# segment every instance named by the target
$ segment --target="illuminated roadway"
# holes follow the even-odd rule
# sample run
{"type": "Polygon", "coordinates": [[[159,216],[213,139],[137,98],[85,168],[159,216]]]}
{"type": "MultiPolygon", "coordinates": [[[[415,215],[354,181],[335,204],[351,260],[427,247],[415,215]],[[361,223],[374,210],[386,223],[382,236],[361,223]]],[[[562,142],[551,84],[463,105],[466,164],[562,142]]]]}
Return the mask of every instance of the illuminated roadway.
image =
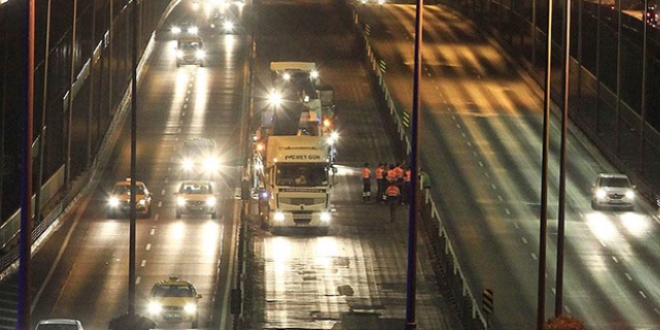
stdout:
{"type": "MultiPolygon", "coordinates": [[[[144,181],[153,195],[153,216],[147,219],[137,219],[136,313],[145,315],[147,298],[153,284],[172,275],[193,283],[202,296],[199,311],[201,327],[226,327],[231,321],[227,299],[236,244],[233,240],[237,213],[234,197],[242,139],[245,127],[241,125],[247,73],[246,61],[248,44],[246,35],[205,35],[205,46],[209,57],[205,67],[185,66],[176,68],[174,56],[174,43],[166,31],[160,31],[138,91],[138,108],[137,179],[144,181]],[[184,176],[174,161],[185,138],[206,137],[214,138],[221,150],[225,165],[214,181],[221,202],[218,220],[212,220],[209,215],[185,215],[179,221],[175,217],[175,192],[184,176]]],[[[128,302],[129,219],[110,219],[105,216],[107,195],[115,181],[125,179],[130,173],[130,122],[128,118],[99,183],[92,194],[81,199],[59,229],[42,247],[33,260],[33,324],[44,318],[76,318],[81,320],[86,329],[106,329],[110,320],[127,312],[128,302]]],[[[199,14],[191,12],[190,2],[182,2],[175,9],[166,25],[181,22],[199,14]]]]}
{"type": "MultiPolygon", "coordinates": [[[[514,66],[503,50],[478,34],[478,29],[464,18],[440,6],[425,6],[423,59],[421,144],[424,166],[431,176],[433,194],[443,221],[456,245],[460,263],[474,293],[486,288],[494,290],[493,329],[530,329],[535,327],[537,299],[542,130],[542,91],[514,66]]],[[[660,278],[659,274],[660,244],[656,238],[660,233],[656,211],[645,201],[639,201],[634,212],[614,211],[593,211],[590,207],[590,188],[598,172],[617,172],[584,137],[573,126],[568,138],[564,296],[563,311],[584,320],[588,329],[660,329],[660,278]]],[[[415,7],[408,5],[389,4],[381,7],[362,7],[358,10],[363,21],[370,25],[370,39],[378,57],[387,63],[386,83],[400,106],[410,109],[415,7]]],[[[548,255],[546,317],[554,315],[555,264],[557,230],[559,122],[553,115],[551,138],[548,255]]]]}

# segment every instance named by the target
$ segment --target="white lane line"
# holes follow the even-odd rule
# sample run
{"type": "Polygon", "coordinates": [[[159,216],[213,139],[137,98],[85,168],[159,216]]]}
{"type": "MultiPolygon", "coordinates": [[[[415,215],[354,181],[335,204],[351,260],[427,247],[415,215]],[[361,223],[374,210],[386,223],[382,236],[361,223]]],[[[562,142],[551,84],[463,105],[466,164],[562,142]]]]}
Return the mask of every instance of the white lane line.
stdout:
{"type": "Polygon", "coordinates": [[[462,132],[462,134],[461,132],[462,137],[466,138],[466,134],[462,132]]]}
{"type": "Polygon", "coordinates": [[[629,273],[625,273],[625,275],[629,281],[632,281],[632,278],[630,274],[629,273]]]}
{"type": "Polygon", "coordinates": [[[158,221],[159,219],[159,214],[157,214],[159,213],[155,214],[154,219],[154,221],[158,221]]]}
{"type": "Polygon", "coordinates": [[[613,259],[615,263],[619,263],[618,259],[614,256],[612,256],[612,260],[613,259]]]}
{"type": "Polygon", "coordinates": [[[456,127],[460,129],[461,127],[461,125],[457,123],[456,126],[456,127]]]}
{"type": "Polygon", "coordinates": [[[526,238],[524,237],[521,238],[521,239],[524,244],[528,244],[528,242],[526,238]]]}
{"type": "Polygon", "coordinates": [[[139,275],[136,279],[136,285],[139,285],[141,281],[141,277],[139,275]]]}
{"type": "Polygon", "coordinates": [[[164,183],[168,183],[168,179],[166,178],[165,177],[164,183]]]}
{"type": "Polygon", "coordinates": [[[644,293],[643,291],[639,291],[639,294],[645,299],[647,299],[647,297],[644,293]]]}
{"type": "Polygon", "coordinates": [[[654,308],[654,311],[658,314],[660,315],[660,310],[659,310],[656,308],[654,308]]]}
{"type": "Polygon", "coordinates": [[[472,147],[471,141],[470,143],[468,140],[467,145],[470,147],[472,147]]]}
{"type": "Polygon", "coordinates": [[[184,110],[181,114],[182,117],[185,117],[186,116],[186,112],[184,110]]]}
{"type": "Polygon", "coordinates": [[[165,195],[165,189],[162,189],[161,194],[164,195],[165,195]]]}
{"type": "Polygon", "coordinates": [[[517,222],[514,222],[514,227],[517,229],[519,229],[519,226],[517,222]]]}
{"type": "Polygon", "coordinates": [[[149,242],[146,246],[146,251],[150,251],[151,247],[151,245],[149,242]]]}
{"type": "Polygon", "coordinates": [[[171,166],[168,166],[167,171],[170,172],[171,170],[171,166]]]}
{"type": "Polygon", "coordinates": [[[556,296],[556,288],[553,287],[551,290],[554,296],[555,294],[556,296]]]}
{"type": "Polygon", "coordinates": [[[142,260],[140,265],[141,267],[145,267],[146,263],[146,260],[142,260]]]}
{"type": "Polygon", "coordinates": [[[534,260],[538,260],[537,256],[533,253],[531,253],[531,255],[534,260]]]}
{"type": "Polygon", "coordinates": [[[431,77],[432,76],[430,72],[428,72],[427,75],[429,77],[431,77]]]}
{"type": "Polygon", "coordinates": [[[564,308],[567,313],[568,314],[572,314],[571,309],[566,305],[565,304],[564,308]]]}
{"type": "Polygon", "coordinates": [[[456,116],[454,115],[452,115],[452,119],[455,120],[456,120],[456,116]]]}
{"type": "Polygon", "coordinates": [[[603,241],[599,239],[600,244],[604,247],[606,247],[607,246],[604,241],[603,241]]]}
{"type": "Polygon", "coordinates": [[[491,184],[491,186],[493,190],[497,190],[497,188],[495,184],[491,184]]]}
{"type": "Polygon", "coordinates": [[[479,161],[478,163],[480,167],[484,167],[484,166],[483,162],[479,161]]]}
{"type": "Polygon", "coordinates": [[[477,152],[475,151],[472,152],[473,156],[477,156],[477,152]]]}
{"type": "Polygon", "coordinates": [[[158,207],[162,207],[162,201],[159,201],[158,203],[158,207]]]}
{"type": "Polygon", "coordinates": [[[484,172],[485,177],[489,178],[490,177],[488,173],[486,172],[484,172]]]}
{"type": "Polygon", "coordinates": [[[508,208],[505,208],[505,212],[507,215],[511,215],[511,214],[508,208]]]}
{"type": "Polygon", "coordinates": [[[153,235],[155,234],[156,230],[157,229],[153,228],[150,230],[150,235],[154,236],[153,235]]]}
{"type": "Polygon", "coordinates": [[[504,200],[502,196],[500,195],[498,195],[498,199],[499,201],[503,201],[504,200]]]}

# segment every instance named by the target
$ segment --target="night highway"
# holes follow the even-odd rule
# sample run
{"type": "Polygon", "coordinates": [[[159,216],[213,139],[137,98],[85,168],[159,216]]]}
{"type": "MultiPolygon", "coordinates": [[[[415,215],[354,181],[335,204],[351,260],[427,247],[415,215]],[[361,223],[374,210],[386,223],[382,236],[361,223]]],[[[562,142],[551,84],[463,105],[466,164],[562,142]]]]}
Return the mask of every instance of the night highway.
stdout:
{"type": "MultiPolygon", "coordinates": [[[[427,6],[425,18],[422,93],[423,106],[421,134],[423,165],[431,176],[441,218],[459,247],[459,261],[467,266],[466,275],[476,292],[489,287],[495,294],[494,329],[530,329],[536,317],[541,170],[542,118],[543,101],[541,89],[490,40],[479,35],[474,25],[442,7],[427,6]]],[[[590,208],[591,186],[599,172],[618,172],[574,126],[568,139],[566,210],[566,242],[564,312],[580,317],[590,329],[655,328],[660,327],[660,306],[656,303],[659,278],[655,270],[660,247],[654,238],[660,229],[655,207],[640,198],[634,212],[616,211],[595,211],[590,208]]],[[[387,64],[386,83],[402,108],[410,109],[413,48],[414,6],[386,5],[381,8],[358,8],[362,22],[370,26],[370,40],[376,52],[387,64]]],[[[556,248],[559,131],[560,121],[553,115],[551,138],[549,215],[549,237],[546,316],[553,315],[556,248]]]]}
{"type": "MultiPolygon", "coordinates": [[[[138,88],[136,180],[144,182],[151,194],[148,214],[137,219],[136,313],[147,316],[153,311],[152,286],[173,276],[192,283],[196,290],[198,320],[181,322],[156,321],[158,329],[263,329],[390,330],[405,329],[408,205],[397,206],[397,221],[389,222],[387,206],[362,200],[361,168],[368,162],[373,172],[379,162],[395,163],[408,161],[387,106],[410,113],[412,106],[415,5],[410,3],[349,2],[326,0],[255,0],[223,7],[211,1],[180,0],[161,23],[144,55],[138,88]],[[242,202],[241,181],[249,171],[254,146],[251,140],[264,114],[271,85],[270,62],[315,62],[323,84],[333,86],[336,108],[337,156],[331,181],[332,220],[327,235],[305,232],[275,234],[260,223],[256,189],[242,202]],[[220,167],[209,172],[183,170],[183,143],[202,138],[215,140],[220,167]],[[181,183],[211,182],[216,214],[180,214],[186,192],[181,183]],[[232,290],[243,285],[240,316],[232,305],[232,290]],[[384,99],[373,70],[379,70],[392,101],[384,99]],[[239,256],[241,224],[247,226],[247,249],[239,256]],[[380,66],[370,66],[363,36],[380,66]],[[193,59],[184,59],[183,41],[191,43],[193,59]]],[[[483,34],[480,27],[446,5],[426,5],[424,18],[420,145],[423,170],[431,176],[433,201],[462,273],[472,295],[493,289],[495,300],[490,329],[534,329],[537,309],[543,117],[543,91],[529,72],[494,38],[483,34]]],[[[566,229],[563,312],[583,320],[587,329],[660,329],[660,244],[654,239],[660,232],[658,207],[638,191],[633,210],[592,209],[592,184],[600,172],[623,172],[573,123],[569,125],[566,200],[566,229]]],[[[88,175],[90,161],[74,160],[74,185],[85,186],[37,242],[32,261],[31,326],[44,319],[63,318],[79,319],[86,329],[107,329],[109,321],[128,311],[129,216],[110,210],[113,185],[130,177],[130,103],[123,99],[103,140],[111,149],[106,161],[92,164],[97,175],[88,175]]],[[[416,329],[442,330],[469,328],[465,317],[475,319],[475,310],[460,310],[465,297],[457,297],[444,279],[452,275],[439,265],[436,232],[420,224],[417,257],[416,329]]],[[[553,105],[550,143],[548,264],[545,318],[554,316],[556,270],[560,132],[559,106],[553,105]]],[[[16,329],[17,272],[5,272],[11,275],[0,282],[0,329],[16,329]]],[[[73,116],[74,148],[93,145],[82,140],[105,127],[102,117],[94,124],[91,117],[73,116]]],[[[107,67],[127,66],[118,59],[107,67]]]]}

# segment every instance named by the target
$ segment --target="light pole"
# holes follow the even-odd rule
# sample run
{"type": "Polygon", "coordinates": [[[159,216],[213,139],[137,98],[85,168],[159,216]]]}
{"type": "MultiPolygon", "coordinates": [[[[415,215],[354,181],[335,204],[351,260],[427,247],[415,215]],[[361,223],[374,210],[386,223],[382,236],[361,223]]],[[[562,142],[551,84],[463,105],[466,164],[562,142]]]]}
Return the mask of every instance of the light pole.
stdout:
{"type": "Polygon", "coordinates": [[[129,294],[128,315],[130,320],[135,320],[136,273],[135,265],[136,261],[136,164],[137,152],[136,148],[137,140],[137,127],[136,123],[137,119],[137,54],[138,32],[138,0],[132,0],[132,56],[131,112],[131,127],[130,160],[130,189],[131,193],[130,198],[129,253],[129,294]]]}

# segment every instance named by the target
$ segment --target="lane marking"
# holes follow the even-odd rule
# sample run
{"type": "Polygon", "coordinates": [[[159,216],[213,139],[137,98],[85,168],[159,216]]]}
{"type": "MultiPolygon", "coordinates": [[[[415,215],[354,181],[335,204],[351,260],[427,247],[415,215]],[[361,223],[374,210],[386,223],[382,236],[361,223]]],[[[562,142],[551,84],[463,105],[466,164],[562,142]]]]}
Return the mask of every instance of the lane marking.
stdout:
{"type": "Polygon", "coordinates": [[[528,244],[528,242],[526,238],[524,237],[521,238],[523,243],[526,244],[528,244]]]}
{"type": "Polygon", "coordinates": [[[158,221],[159,219],[159,213],[157,213],[156,215],[155,213],[154,220],[154,221],[158,221]]]}
{"type": "Polygon", "coordinates": [[[458,129],[461,129],[461,125],[457,123],[456,126],[458,129]]]}
{"type": "Polygon", "coordinates": [[[488,173],[486,172],[484,172],[485,177],[489,178],[490,177],[488,173]]]}
{"type": "Polygon", "coordinates": [[[496,196],[498,197],[499,201],[503,201],[504,200],[502,196],[500,195],[496,196]]]}
{"type": "Polygon", "coordinates": [[[151,247],[151,245],[149,242],[146,246],[146,251],[150,251],[151,247]]]}
{"type": "Polygon", "coordinates": [[[142,260],[140,265],[141,267],[145,267],[146,263],[146,260],[142,260]]]}
{"type": "Polygon", "coordinates": [[[140,284],[141,280],[141,276],[137,276],[136,281],[136,285],[139,284],[140,284]]]}
{"type": "Polygon", "coordinates": [[[495,184],[491,184],[491,186],[493,190],[497,190],[497,188],[495,184]]]}
{"type": "Polygon", "coordinates": [[[571,310],[566,304],[564,307],[565,311],[569,314],[572,314],[571,310]]]}
{"type": "Polygon", "coordinates": [[[153,228],[150,230],[150,235],[154,236],[153,235],[155,234],[156,230],[157,229],[153,228]]]}
{"type": "Polygon", "coordinates": [[[478,163],[480,167],[484,167],[484,166],[483,162],[479,161],[478,163]]]}
{"type": "Polygon", "coordinates": [[[514,222],[514,227],[517,229],[519,229],[519,226],[517,222],[514,222]]]}
{"type": "Polygon", "coordinates": [[[537,255],[536,257],[535,253],[531,253],[531,255],[534,260],[538,260],[537,255]]]}
{"type": "Polygon", "coordinates": [[[472,147],[471,141],[470,143],[468,140],[467,145],[470,147],[472,147]]]}
{"type": "Polygon", "coordinates": [[[644,293],[643,291],[639,291],[639,294],[645,299],[647,299],[647,297],[644,293]]]}
{"type": "Polygon", "coordinates": [[[615,263],[619,263],[618,259],[614,256],[612,256],[612,260],[613,259],[615,263]]]}
{"type": "Polygon", "coordinates": [[[165,195],[165,189],[162,189],[161,194],[164,195],[165,195]]]}
{"type": "Polygon", "coordinates": [[[511,215],[511,214],[508,208],[505,208],[505,212],[507,215],[511,215]]]}
{"type": "Polygon", "coordinates": [[[553,287],[551,290],[554,296],[555,294],[556,296],[556,288],[553,287]]]}
{"type": "Polygon", "coordinates": [[[600,238],[599,240],[600,244],[604,247],[606,247],[607,246],[604,241],[603,242],[600,238]]]}
{"type": "Polygon", "coordinates": [[[159,206],[157,207],[162,207],[162,201],[159,201],[157,205],[159,206]]]}
{"type": "Polygon", "coordinates": [[[630,274],[629,273],[625,273],[625,275],[629,281],[632,281],[632,278],[630,274]]]}

